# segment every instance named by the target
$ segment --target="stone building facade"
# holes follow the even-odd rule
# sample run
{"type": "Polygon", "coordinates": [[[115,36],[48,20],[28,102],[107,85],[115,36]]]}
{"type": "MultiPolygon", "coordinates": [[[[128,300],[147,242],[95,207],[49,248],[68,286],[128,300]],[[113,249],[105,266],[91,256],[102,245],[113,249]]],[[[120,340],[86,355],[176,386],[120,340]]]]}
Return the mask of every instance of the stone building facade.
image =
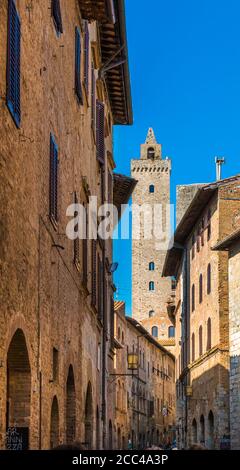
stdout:
{"type": "Polygon", "coordinates": [[[108,448],[110,423],[114,421],[114,407],[108,406],[107,383],[106,373],[113,368],[113,286],[110,266],[112,262],[112,242],[99,240],[70,240],[66,235],[66,226],[70,219],[65,213],[69,205],[79,203],[87,207],[91,196],[98,196],[97,207],[113,198],[113,170],[115,166],[112,147],[112,124],[128,124],[132,122],[130,89],[128,71],[124,8],[123,0],[113,2],[76,0],[25,2],[18,0],[3,0],[0,4],[0,208],[0,366],[0,447],[5,449],[7,431],[16,426],[20,447],[34,449],[48,449],[60,443],[78,440],[90,448],[108,448]],[[113,64],[110,57],[119,51],[120,45],[119,64],[113,64]]]}
{"type": "Polygon", "coordinates": [[[132,240],[132,306],[134,318],[143,323],[144,327],[150,331],[155,338],[171,348],[174,344],[174,328],[166,310],[166,301],[172,294],[173,287],[171,278],[163,279],[161,273],[166,252],[169,244],[171,228],[170,188],[171,160],[167,158],[163,159],[161,145],[157,143],[153,130],[150,128],[145,142],[141,147],[141,154],[140,159],[131,160],[131,174],[138,182],[132,198],[133,207],[132,240]]]}
{"type": "Polygon", "coordinates": [[[240,240],[239,219],[240,213],[237,213],[233,218],[233,225],[234,231],[227,237],[221,240],[214,248],[215,250],[226,251],[228,252],[228,271],[229,293],[229,330],[230,352],[230,427],[231,449],[234,450],[240,450],[240,375],[240,290],[240,240]]]}
{"type": "Polygon", "coordinates": [[[168,251],[163,271],[164,276],[175,275],[177,283],[175,300],[169,307],[176,324],[176,386],[177,390],[176,419],[178,443],[179,447],[185,447],[195,442],[204,443],[208,449],[222,449],[230,446],[229,374],[229,317],[228,294],[228,261],[226,253],[213,251],[213,246],[232,231],[232,214],[239,214],[240,207],[239,196],[239,177],[234,177],[211,184],[202,186],[197,192],[179,223],[174,236],[174,246],[168,251]]]}
{"type": "Polygon", "coordinates": [[[125,304],[121,302],[115,302],[115,345],[116,349],[115,366],[113,381],[115,385],[116,401],[116,412],[115,431],[117,448],[146,448],[147,446],[163,444],[174,440],[175,434],[175,360],[173,355],[163,347],[148,332],[145,328],[133,318],[125,316],[125,304]],[[138,360],[138,368],[134,370],[129,369],[128,359],[130,355],[134,355],[138,360]]]}

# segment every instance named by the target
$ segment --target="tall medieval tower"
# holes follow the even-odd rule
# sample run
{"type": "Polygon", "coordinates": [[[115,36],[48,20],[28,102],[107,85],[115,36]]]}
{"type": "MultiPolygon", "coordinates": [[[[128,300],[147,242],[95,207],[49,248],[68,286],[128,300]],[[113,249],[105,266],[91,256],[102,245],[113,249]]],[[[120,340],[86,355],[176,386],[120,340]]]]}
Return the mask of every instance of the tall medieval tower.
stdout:
{"type": "MultiPolygon", "coordinates": [[[[162,278],[161,275],[165,257],[166,255],[167,247],[159,249],[157,240],[154,233],[151,239],[145,237],[141,226],[140,234],[140,238],[136,239],[136,234],[134,224],[134,216],[133,214],[132,259],[132,313],[134,318],[143,324],[146,329],[161,342],[166,345],[173,346],[174,338],[174,329],[167,312],[167,301],[170,297],[172,293],[172,280],[169,278],[162,278]]],[[[131,161],[131,176],[139,182],[134,191],[132,200],[134,212],[134,206],[139,208],[146,204],[153,212],[153,208],[160,204],[162,206],[163,220],[163,228],[166,228],[166,215],[170,205],[170,186],[171,160],[162,158],[162,149],[161,145],[157,143],[153,130],[150,128],[148,132],[145,144],[141,145],[141,154],[140,159],[135,159],[131,161]]],[[[143,223],[143,217],[141,217],[141,224],[143,223]]]]}

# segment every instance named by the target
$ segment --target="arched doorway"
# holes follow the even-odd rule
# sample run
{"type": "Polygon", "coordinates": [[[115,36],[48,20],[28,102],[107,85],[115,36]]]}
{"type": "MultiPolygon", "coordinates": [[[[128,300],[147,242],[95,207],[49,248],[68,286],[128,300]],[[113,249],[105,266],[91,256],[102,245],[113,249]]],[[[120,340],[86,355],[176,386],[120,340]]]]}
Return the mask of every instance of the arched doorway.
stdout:
{"type": "Polygon", "coordinates": [[[126,447],[125,438],[125,436],[122,436],[122,449],[123,451],[126,447]]]}
{"type": "Polygon", "coordinates": [[[121,450],[121,430],[122,429],[118,428],[117,435],[117,446],[118,444],[117,450],[121,450]]]}
{"type": "Polygon", "coordinates": [[[100,420],[99,413],[99,409],[97,406],[96,415],[96,449],[99,450],[100,448],[100,420]]]}
{"type": "Polygon", "coordinates": [[[50,434],[50,447],[51,449],[55,447],[59,444],[59,412],[58,401],[56,396],[54,396],[51,409],[51,415],[50,434]]]}
{"type": "Polygon", "coordinates": [[[68,444],[70,444],[74,442],[76,434],[76,399],[75,384],[74,377],[73,368],[74,367],[70,366],[68,372],[67,382],[66,387],[66,440],[68,444]]]}
{"type": "Polygon", "coordinates": [[[205,443],[205,422],[204,417],[205,416],[201,415],[200,420],[200,443],[204,445],[205,443]]]}
{"type": "Polygon", "coordinates": [[[18,442],[18,450],[29,450],[29,444],[30,415],[31,407],[31,371],[30,364],[25,337],[22,330],[18,329],[15,333],[12,339],[8,350],[7,359],[7,387],[6,420],[7,439],[6,446],[10,451],[12,449],[11,432],[11,428],[16,428],[15,431],[18,442]]]}
{"type": "Polygon", "coordinates": [[[192,422],[192,443],[197,443],[197,423],[195,417],[192,422]]]}
{"type": "Polygon", "coordinates": [[[214,416],[212,411],[210,411],[208,417],[208,440],[207,445],[210,450],[214,449],[214,416]]]}
{"type": "Polygon", "coordinates": [[[87,391],[85,405],[85,443],[88,449],[90,450],[92,449],[93,435],[93,414],[92,393],[92,387],[90,381],[87,388],[87,391]]]}
{"type": "Polygon", "coordinates": [[[109,424],[109,450],[112,450],[113,448],[113,433],[112,422],[110,419],[109,424]]]}

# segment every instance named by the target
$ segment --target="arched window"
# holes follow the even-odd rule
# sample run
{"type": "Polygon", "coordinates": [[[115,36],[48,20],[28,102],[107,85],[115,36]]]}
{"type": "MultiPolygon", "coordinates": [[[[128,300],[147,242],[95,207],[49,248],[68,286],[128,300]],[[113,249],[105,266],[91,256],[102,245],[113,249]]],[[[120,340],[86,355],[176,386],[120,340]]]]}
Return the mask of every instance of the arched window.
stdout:
{"type": "Polygon", "coordinates": [[[193,332],[192,337],[192,362],[196,361],[195,360],[195,335],[193,332]]]}
{"type": "Polygon", "coordinates": [[[150,282],[149,283],[149,291],[154,291],[155,290],[155,286],[153,281],[152,281],[150,282]]]}
{"type": "Polygon", "coordinates": [[[152,159],[155,157],[155,151],[153,147],[149,147],[147,153],[147,158],[152,159]]]}
{"type": "Polygon", "coordinates": [[[211,342],[212,344],[211,335],[211,320],[209,317],[207,324],[207,352],[210,348],[211,350],[212,345],[211,342]]]}
{"type": "Polygon", "coordinates": [[[154,317],[155,313],[155,311],[154,310],[150,310],[149,313],[149,318],[150,318],[154,317]]]}
{"type": "Polygon", "coordinates": [[[154,326],[152,328],[152,336],[156,338],[158,338],[158,327],[154,326]]]}
{"type": "Polygon", "coordinates": [[[199,303],[202,303],[203,297],[203,278],[202,274],[200,274],[199,279],[199,303]]]}
{"type": "Polygon", "coordinates": [[[192,424],[192,444],[197,443],[197,423],[195,418],[194,417],[192,424]]]}
{"type": "Polygon", "coordinates": [[[120,342],[121,338],[121,331],[119,326],[118,328],[118,339],[120,342]]]}
{"type": "Polygon", "coordinates": [[[174,326],[170,326],[168,329],[168,337],[171,338],[175,338],[175,330],[174,326]]]}
{"type": "Polygon", "coordinates": [[[192,288],[192,312],[194,312],[195,308],[195,286],[193,283],[192,288]]]}
{"type": "Polygon", "coordinates": [[[155,269],[155,263],[154,262],[150,262],[149,265],[149,271],[154,271],[155,269]]]}
{"type": "Polygon", "coordinates": [[[154,193],[155,192],[155,188],[154,185],[150,185],[149,188],[149,193],[154,193]]]}
{"type": "Polygon", "coordinates": [[[207,237],[208,241],[210,240],[211,236],[211,211],[209,208],[207,216],[207,237]]]}
{"type": "Polygon", "coordinates": [[[211,292],[211,264],[208,264],[207,271],[207,294],[210,294],[211,292]]]}
{"type": "Polygon", "coordinates": [[[201,415],[200,420],[200,443],[204,445],[205,443],[205,422],[204,417],[205,416],[201,415]]]}
{"type": "Polygon", "coordinates": [[[199,355],[200,357],[203,353],[203,333],[202,326],[200,326],[199,329],[199,355]]]}
{"type": "Polygon", "coordinates": [[[124,332],[122,332],[122,343],[124,346],[124,332]]]}

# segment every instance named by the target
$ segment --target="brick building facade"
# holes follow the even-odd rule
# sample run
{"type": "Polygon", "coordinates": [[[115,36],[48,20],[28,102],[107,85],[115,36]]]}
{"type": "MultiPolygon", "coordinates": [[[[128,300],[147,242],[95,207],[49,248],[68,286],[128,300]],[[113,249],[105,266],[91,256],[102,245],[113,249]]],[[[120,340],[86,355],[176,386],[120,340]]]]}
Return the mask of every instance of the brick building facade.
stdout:
{"type": "Polygon", "coordinates": [[[204,443],[208,449],[220,449],[230,445],[229,375],[229,317],[228,294],[228,261],[226,253],[212,251],[213,246],[232,231],[232,214],[239,214],[240,207],[239,196],[239,177],[235,177],[215,183],[202,186],[196,193],[178,225],[174,237],[174,246],[168,251],[163,271],[163,276],[176,275],[177,284],[175,301],[169,307],[176,324],[176,350],[177,418],[178,446],[185,447],[195,442],[204,443]]]}
{"type": "Polygon", "coordinates": [[[130,441],[133,448],[145,448],[152,445],[157,445],[166,443],[168,439],[173,440],[175,436],[175,357],[158,343],[139,322],[130,317],[125,317],[125,302],[115,302],[115,343],[116,351],[114,376],[112,383],[115,387],[116,401],[116,410],[115,431],[117,438],[117,448],[127,448],[130,441]],[[128,355],[135,355],[138,360],[138,368],[132,371],[128,367],[128,355]]]}
{"type": "Polygon", "coordinates": [[[158,340],[173,349],[174,343],[174,328],[166,310],[167,299],[172,295],[173,286],[171,278],[163,279],[161,273],[170,236],[170,188],[171,160],[162,156],[162,146],[158,144],[152,129],[150,128],[145,142],[141,147],[141,158],[131,160],[131,174],[138,182],[132,198],[133,208],[132,241],[132,302],[133,316],[158,340]],[[161,213],[159,217],[155,211],[157,207],[161,207],[161,213]],[[146,218],[150,212],[149,223],[146,223],[146,218]],[[138,217],[138,209],[144,212],[138,217]]]}
{"type": "Polygon", "coordinates": [[[240,211],[233,214],[233,227],[234,231],[227,237],[222,239],[214,248],[215,250],[226,251],[228,252],[228,272],[229,294],[228,298],[229,302],[229,331],[230,353],[230,388],[229,392],[230,406],[230,428],[231,450],[240,450],[240,403],[239,399],[240,393],[240,294],[240,238],[239,221],[240,211]]]}
{"type": "Polygon", "coordinates": [[[130,124],[132,119],[123,0],[113,2],[76,0],[30,2],[29,5],[19,0],[3,0],[0,4],[0,207],[0,269],[1,273],[0,294],[0,365],[0,447],[5,448],[7,430],[15,426],[25,448],[47,449],[60,443],[78,440],[90,448],[108,447],[110,423],[114,421],[114,407],[108,404],[106,371],[113,369],[113,351],[110,339],[113,334],[113,289],[110,267],[112,260],[112,241],[71,240],[66,237],[66,226],[70,219],[65,214],[69,205],[78,202],[87,206],[91,196],[98,196],[98,205],[113,198],[113,171],[112,124],[130,124]],[[119,60],[113,63],[115,54],[119,60]]]}

